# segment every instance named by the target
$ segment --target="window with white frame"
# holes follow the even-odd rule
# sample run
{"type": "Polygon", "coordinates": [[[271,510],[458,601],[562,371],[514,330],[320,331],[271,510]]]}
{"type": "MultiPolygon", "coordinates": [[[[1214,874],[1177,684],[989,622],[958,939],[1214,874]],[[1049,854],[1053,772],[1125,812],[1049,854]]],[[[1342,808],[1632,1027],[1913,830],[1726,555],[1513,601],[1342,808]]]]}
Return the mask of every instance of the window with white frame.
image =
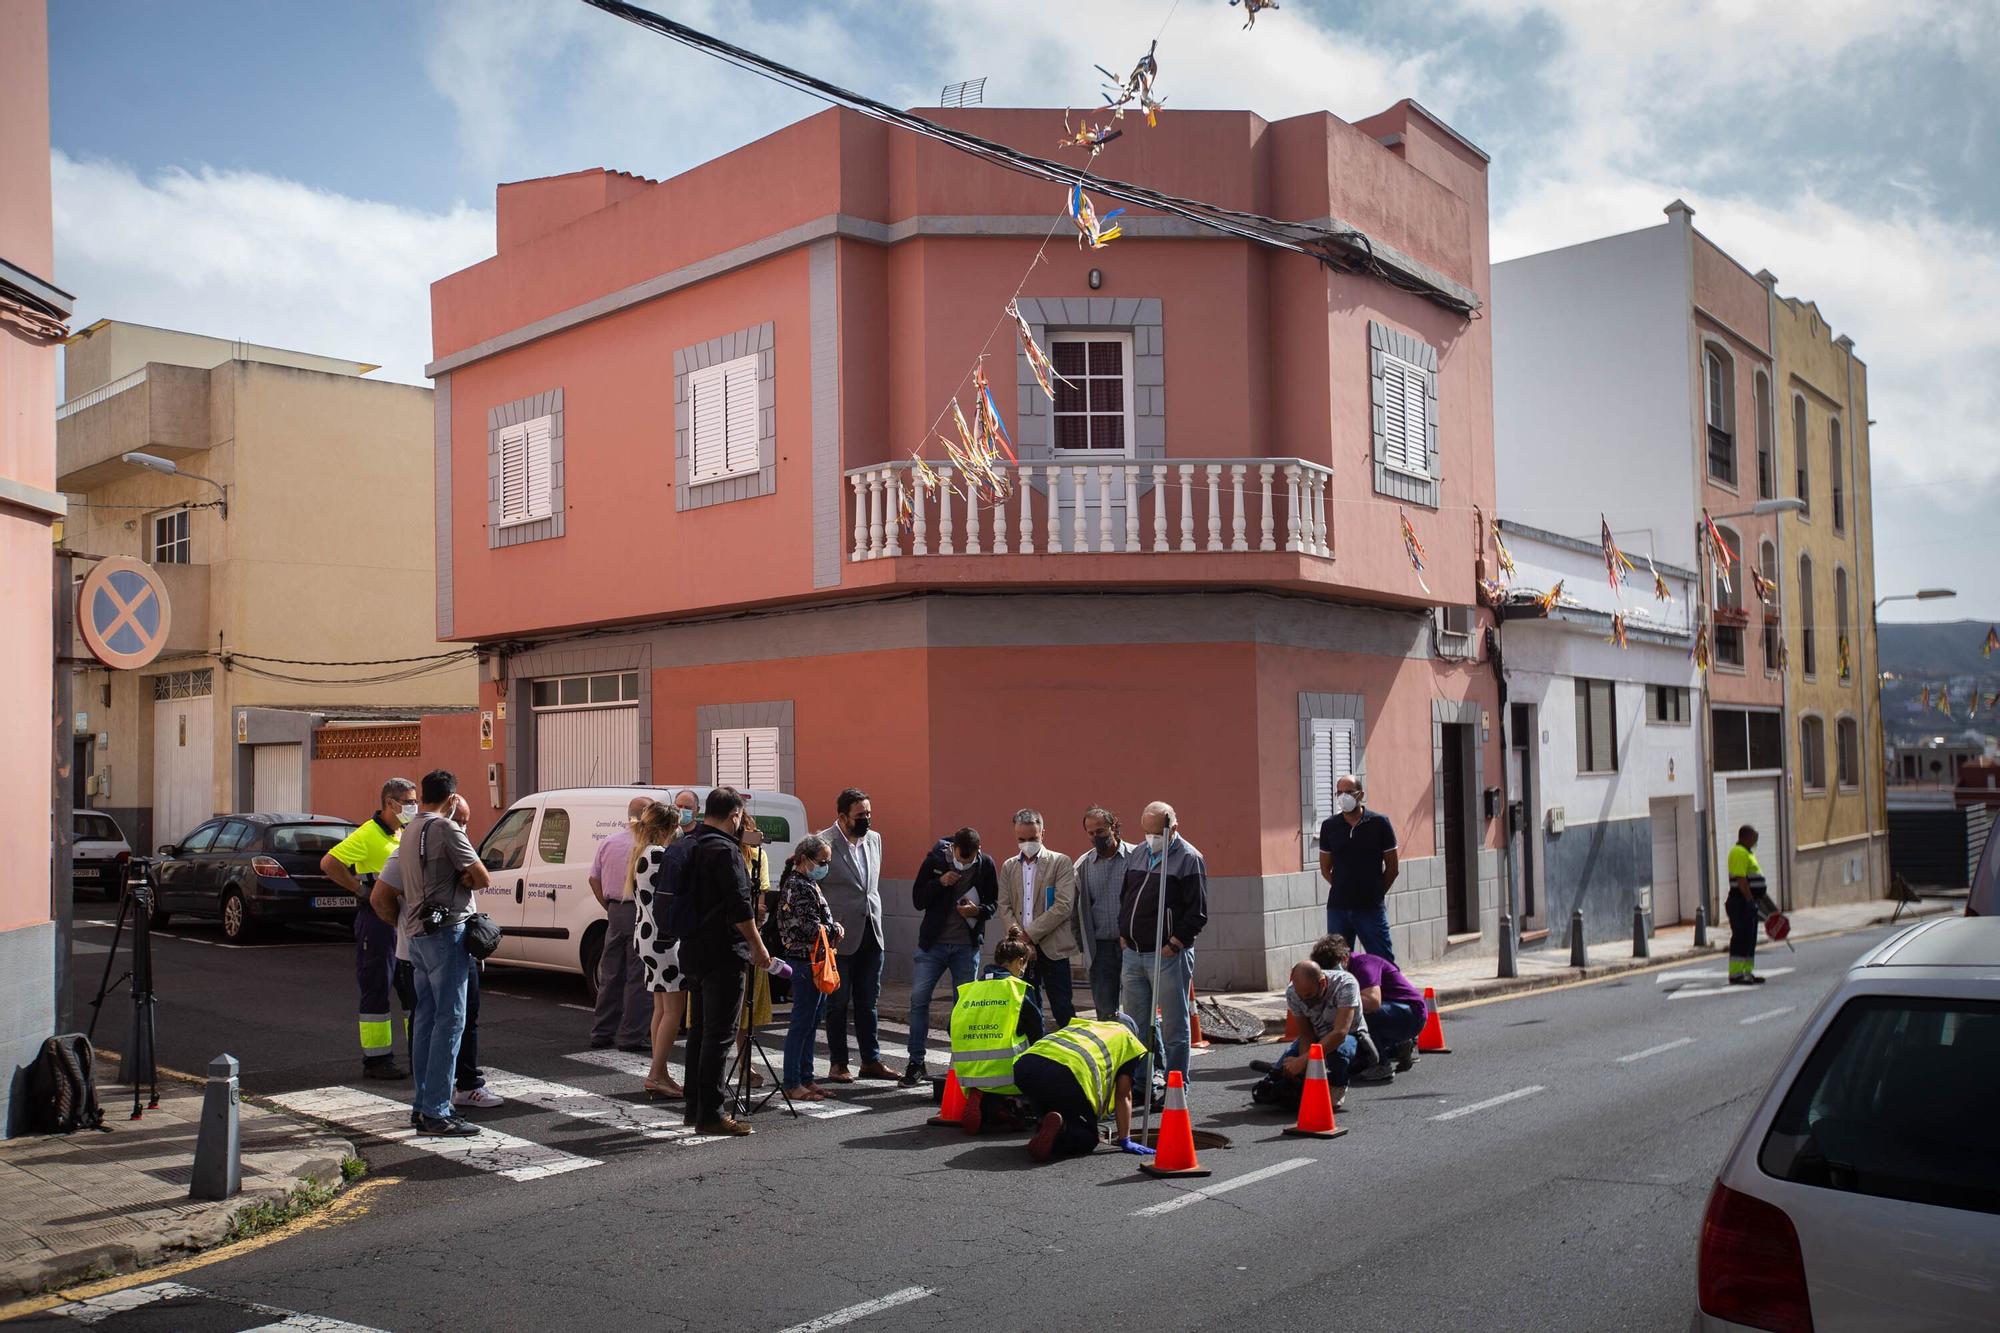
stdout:
{"type": "Polygon", "coordinates": [[[1335,784],[1340,776],[1356,771],[1355,737],[1357,727],[1352,719],[1315,718],[1310,721],[1310,780],[1314,825],[1308,832],[1316,833],[1319,825],[1334,814],[1335,784]]]}
{"type": "Polygon", "coordinates": [[[759,470],[759,393],[757,358],[753,353],[689,373],[691,482],[702,483],[752,473],[759,470]]]}
{"type": "Polygon", "coordinates": [[[186,564],[191,562],[190,511],[185,507],[154,515],[152,522],[151,564],[186,564]]]}
{"type": "Polygon", "coordinates": [[[500,484],[500,522],[505,524],[530,522],[548,518],[553,510],[553,415],[545,415],[505,427],[498,432],[500,484]]]}
{"type": "Polygon", "coordinates": [[[1399,357],[1384,352],[1382,358],[1385,419],[1384,462],[1387,466],[1420,477],[1429,477],[1429,438],[1427,408],[1430,372],[1399,357]]]}
{"type": "Polygon", "coordinates": [[[1127,452],[1132,440],[1132,337],[1128,333],[1050,333],[1049,357],[1058,375],[1053,406],[1053,440],[1056,451],[1127,452]]]}
{"type": "Polygon", "coordinates": [[[780,729],[776,727],[717,729],[711,735],[713,785],[734,787],[739,790],[776,791],[780,786],[780,729]]]}
{"type": "Polygon", "coordinates": [[[1618,768],[1615,703],[1615,685],[1613,681],[1577,679],[1575,683],[1577,772],[1581,774],[1616,772],[1618,768]]]}

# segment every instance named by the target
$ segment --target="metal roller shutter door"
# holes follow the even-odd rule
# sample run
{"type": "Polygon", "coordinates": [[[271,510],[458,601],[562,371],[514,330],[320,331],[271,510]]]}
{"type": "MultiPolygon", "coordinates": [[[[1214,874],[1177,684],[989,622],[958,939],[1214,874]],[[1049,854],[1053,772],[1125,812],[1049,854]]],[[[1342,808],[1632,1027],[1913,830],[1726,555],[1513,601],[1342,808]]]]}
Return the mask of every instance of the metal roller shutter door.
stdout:
{"type": "Polygon", "coordinates": [[[541,711],[536,714],[536,790],[630,784],[640,781],[638,708],[634,706],[541,711]]]}

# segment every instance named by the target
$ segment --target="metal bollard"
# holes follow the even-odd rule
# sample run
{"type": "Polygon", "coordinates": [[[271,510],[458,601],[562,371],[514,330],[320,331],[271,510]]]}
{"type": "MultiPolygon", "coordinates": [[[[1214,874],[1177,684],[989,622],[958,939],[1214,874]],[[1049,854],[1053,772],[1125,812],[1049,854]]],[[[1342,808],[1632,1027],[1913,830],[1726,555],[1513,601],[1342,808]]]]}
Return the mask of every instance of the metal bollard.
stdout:
{"type": "Polygon", "coordinates": [[[190,1191],[191,1198],[221,1200],[239,1193],[241,1182],[240,1149],[239,1062],[225,1053],[211,1062],[205,1088],[190,1191]]]}
{"type": "Polygon", "coordinates": [[[1635,902],[1633,921],[1633,957],[1637,959],[1650,958],[1649,938],[1646,917],[1643,905],[1635,902]]]}
{"type": "Polygon", "coordinates": [[[1698,904],[1695,915],[1694,922],[1693,947],[1700,949],[1707,948],[1709,944],[1708,935],[1708,922],[1705,910],[1705,904],[1698,904]]]}
{"type": "Polygon", "coordinates": [[[1570,940],[1571,947],[1570,966],[1577,968],[1584,968],[1588,966],[1587,951],[1584,935],[1584,915],[1580,907],[1572,912],[1570,940]]]}
{"type": "Polygon", "coordinates": [[[1511,914],[1504,912],[1499,917],[1499,955],[1498,978],[1513,978],[1518,976],[1518,939],[1511,914]]]}

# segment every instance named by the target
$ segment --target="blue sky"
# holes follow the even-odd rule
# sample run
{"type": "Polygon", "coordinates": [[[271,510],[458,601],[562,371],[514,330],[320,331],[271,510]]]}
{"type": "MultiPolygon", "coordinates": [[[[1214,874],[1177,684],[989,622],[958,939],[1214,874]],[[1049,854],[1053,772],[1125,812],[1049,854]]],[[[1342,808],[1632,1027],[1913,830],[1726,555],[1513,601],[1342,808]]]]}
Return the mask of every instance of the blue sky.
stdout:
{"type": "MultiPolygon", "coordinates": [[[[933,103],[942,83],[985,74],[991,103],[1079,106],[1094,94],[1093,64],[1126,67],[1157,30],[1168,107],[1247,106],[1273,117],[1320,108],[1353,118],[1414,95],[1492,154],[1496,259],[1656,224],[1668,199],[1689,199],[1700,227],[1750,268],[1777,272],[1784,294],[1813,298],[1872,368],[1879,589],[1951,584],[1961,598],[1917,611],[2000,619],[2000,321],[2000,151],[1992,91],[2000,72],[2000,10],[1945,0],[1436,0],[1428,5],[1290,0],[1247,33],[1225,0],[729,0],[657,1],[676,18],[897,102],[933,103]]],[[[665,176],[818,109],[818,104],[569,0],[176,0],[54,0],[50,21],[59,280],[80,296],[80,317],[115,316],[379,362],[388,376],[418,381],[428,348],[427,283],[491,252],[493,183],[598,164],[665,176]]]]}

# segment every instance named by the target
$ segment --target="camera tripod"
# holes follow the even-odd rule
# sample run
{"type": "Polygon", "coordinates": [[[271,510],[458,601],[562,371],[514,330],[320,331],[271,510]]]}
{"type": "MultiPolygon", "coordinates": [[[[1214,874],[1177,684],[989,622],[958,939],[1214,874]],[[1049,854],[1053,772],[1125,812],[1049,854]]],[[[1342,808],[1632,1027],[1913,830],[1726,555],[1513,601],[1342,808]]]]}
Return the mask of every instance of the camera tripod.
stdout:
{"type": "Polygon", "coordinates": [[[93,1013],[85,1036],[91,1040],[104,1003],[112,991],[129,981],[132,1004],[132,1023],[120,1075],[129,1078],[133,1089],[132,1121],[142,1118],[141,1083],[149,1089],[144,1109],[158,1109],[156,1050],[156,1002],[153,990],[150,923],[154,902],[151,859],[135,859],[133,865],[140,877],[124,894],[98,991],[90,1003],[93,1013]],[[132,917],[131,968],[114,982],[111,976],[128,916],[132,917]]]}
{"type": "Polygon", "coordinates": [[[748,1115],[765,1108],[774,1096],[783,1095],[787,1110],[797,1119],[801,1114],[784,1087],[781,1075],[774,1065],[752,1021],[757,973],[756,965],[746,963],[746,983],[740,1030],[748,1035],[748,1041],[736,1055],[730,1081],[733,1086],[731,1105],[738,1115],[748,1115]],[[752,1054],[761,1059],[772,1086],[760,1096],[753,1096],[751,1090],[752,1054]]]}

